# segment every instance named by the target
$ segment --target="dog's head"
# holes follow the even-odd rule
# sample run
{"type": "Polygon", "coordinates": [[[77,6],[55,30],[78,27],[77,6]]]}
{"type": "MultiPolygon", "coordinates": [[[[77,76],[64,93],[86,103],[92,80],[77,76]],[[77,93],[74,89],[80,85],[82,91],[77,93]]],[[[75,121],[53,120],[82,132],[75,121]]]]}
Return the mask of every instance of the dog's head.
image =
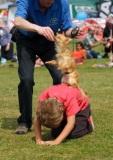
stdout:
{"type": "Polygon", "coordinates": [[[55,38],[56,47],[57,55],[69,55],[69,57],[71,53],[70,46],[71,39],[65,36],[63,35],[65,34],[57,34],[55,38]]]}

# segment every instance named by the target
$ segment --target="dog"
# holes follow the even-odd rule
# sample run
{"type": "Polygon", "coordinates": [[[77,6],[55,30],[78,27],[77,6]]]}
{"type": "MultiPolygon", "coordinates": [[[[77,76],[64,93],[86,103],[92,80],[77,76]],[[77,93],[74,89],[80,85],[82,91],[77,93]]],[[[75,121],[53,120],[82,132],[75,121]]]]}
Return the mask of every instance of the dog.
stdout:
{"type": "Polygon", "coordinates": [[[56,52],[57,52],[56,56],[56,60],[54,60],[46,62],[46,64],[56,65],[59,70],[61,70],[62,73],[70,73],[74,71],[76,67],[76,65],[75,61],[71,55],[71,51],[70,46],[71,39],[67,37],[64,36],[64,34],[57,34],[55,38],[56,52]]]}

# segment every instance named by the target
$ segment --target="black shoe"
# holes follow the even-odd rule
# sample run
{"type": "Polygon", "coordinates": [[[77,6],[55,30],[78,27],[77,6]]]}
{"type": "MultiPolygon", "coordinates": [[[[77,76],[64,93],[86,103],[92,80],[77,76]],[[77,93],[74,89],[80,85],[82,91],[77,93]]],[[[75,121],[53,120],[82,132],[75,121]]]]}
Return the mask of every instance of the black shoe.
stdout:
{"type": "Polygon", "coordinates": [[[19,135],[23,134],[26,134],[29,130],[29,128],[24,124],[19,124],[19,125],[16,130],[15,133],[16,134],[21,134],[19,135]]]}

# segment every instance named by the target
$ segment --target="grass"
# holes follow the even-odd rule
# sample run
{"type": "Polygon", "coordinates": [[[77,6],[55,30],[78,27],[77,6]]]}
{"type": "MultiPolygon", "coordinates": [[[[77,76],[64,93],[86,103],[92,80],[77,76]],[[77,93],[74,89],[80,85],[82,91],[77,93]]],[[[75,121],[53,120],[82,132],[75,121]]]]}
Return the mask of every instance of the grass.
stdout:
{"type": "MultiPolygon", "coordinates": [[[[80,139],[66,141],[60,145],[51,147],[44,146],[40,146],[36,145],[33,139],[34,135],[33,130],[26,135],[20,136],[14,134],[15,129],[17,125],[16,119],[19,115],[18,107],[17,90],[17,85],[19,81],[17,73],[17,66],[15,63],[14,66],[8,64],[4,66],[0,66],[0,159],[3,160],[68,160],[113,160],[113,100],[113,68],[91,68],[92,64],[97,63],[104,63],[104,60],[98,59],[100,60],[89,60],[84,64],[77,68],[80,74],[80,83],[83,88],[87,91],[90,97],[94,119],[95,125],[95,131],[91,134],[84,137],[80,139]]],[[[33,117],[35,113],[35,108],[37,99],[37,95],[45,88],[51,85],[52,81],[46,69],[43,67],[35,70],[35,83],[33,99],[33,117]]],[[[50,133],[45,129],[45,136],[50,133]]]]}

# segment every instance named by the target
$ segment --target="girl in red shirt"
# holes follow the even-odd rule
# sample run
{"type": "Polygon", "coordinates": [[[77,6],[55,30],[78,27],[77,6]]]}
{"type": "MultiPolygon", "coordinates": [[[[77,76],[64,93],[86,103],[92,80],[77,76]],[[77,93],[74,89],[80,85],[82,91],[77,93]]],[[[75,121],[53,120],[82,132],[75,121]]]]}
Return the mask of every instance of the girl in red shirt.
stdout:
{"type": "Polygon", "coordinates": [[[39,101],[37,109],[37,115],[34,122],[36,141],[37,144],[52,145],[57,145],[67,138],[78,138],[83,136],[93,131],[94,126],[93,123],[91,114],[89,98],[86,95],[82,89],[80,89],[77,83],[77,77],[76,72],[72,72],[74,73],[65,74],[62,79],[62,83],[57,85],[52,86],[47,89],[41,93],[39,97],[39,101]],[[56,139],[48,141],[43,141],[41,133],[41,125],[51,128],[51,133],[53,138],[54,137],[56,139]]]}
{"type": "Polygon", "coordinates": [[[77,42],[76,46],[76,50],[72,53],[72,57],[74,58],[76,63],[79,64],[83,64],[85,59],[86,59],[86,52],[82,43],[83,42],[77,42]]]}

